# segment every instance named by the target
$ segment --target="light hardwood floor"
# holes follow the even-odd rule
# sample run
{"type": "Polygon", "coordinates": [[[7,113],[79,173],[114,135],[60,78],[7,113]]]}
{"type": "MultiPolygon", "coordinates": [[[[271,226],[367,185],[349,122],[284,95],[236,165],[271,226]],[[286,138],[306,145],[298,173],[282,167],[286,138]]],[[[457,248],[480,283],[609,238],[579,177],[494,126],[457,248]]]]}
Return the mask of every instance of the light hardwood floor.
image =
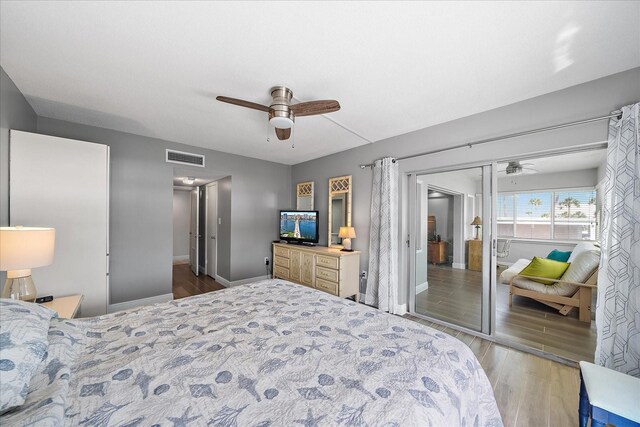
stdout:
{"type": "MultiPolygon", "coordinates": [[[[562,315],[552,308],[529,298],[514,296],[512,308],[508,304],[509,286],[498,282],[496,306],[496,338],[508,340],[542,351],[549,352],[570,360],[577,361],[584,360],[592,362],[595,349],[596,339],[595,320],[589,324],[579,321],[575,309],[567,316],[562,315]]],[[[479,330],[481,314],[481,273],[469,270],[455,269],[445,266],[429,266],[428,274],[429,288],[416,296],[416,311],[434,318],[463,326],[469,329],[479,330]]]]}
{"type": "MultiPolygon", "coordinates": [[[[474,353],[480,362],[492,385],[497,403],[504,422],[505,427],[553,427],[578,425],[578,416],[579,370],[566,365],[506,347],[487,340],[412,316],[406,314],[406,318],[442,331],[457,338],[466,344],[474,353]]],[[[206,275],[196,277],[191,271],[188,265],[176,265],[173,270],[173,290],[175,299],[225,288],[206,275]]]]}
{"type": "Polygon", "coordinates": [[[457,338],[469,346],[480,362],[492,385],[499,410],[502,416],[505,427],[541,427],[574,426],[578,425],[579,369],[494,343],[484,339],[418,318],[408,315],[407,318],[445,332],[457,338]]]}

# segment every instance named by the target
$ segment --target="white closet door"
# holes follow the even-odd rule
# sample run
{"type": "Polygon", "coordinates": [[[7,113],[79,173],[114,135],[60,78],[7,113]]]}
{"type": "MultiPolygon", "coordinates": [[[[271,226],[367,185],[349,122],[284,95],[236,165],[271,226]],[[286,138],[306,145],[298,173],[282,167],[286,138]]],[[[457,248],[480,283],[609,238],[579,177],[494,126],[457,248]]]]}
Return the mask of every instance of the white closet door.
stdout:
{"type": "Polygon", "coordinates": [[[109,146],[12,130],[10,134],[10,224],[14,225],[55,227],[56,231],[54,262],[50,266],[33,269],[32,273],[39,296],[51,295],[55,297],[76,294],[84,294],[81,310],[82,317],[106,314],[108,304],[108,294],[109,146]]]}

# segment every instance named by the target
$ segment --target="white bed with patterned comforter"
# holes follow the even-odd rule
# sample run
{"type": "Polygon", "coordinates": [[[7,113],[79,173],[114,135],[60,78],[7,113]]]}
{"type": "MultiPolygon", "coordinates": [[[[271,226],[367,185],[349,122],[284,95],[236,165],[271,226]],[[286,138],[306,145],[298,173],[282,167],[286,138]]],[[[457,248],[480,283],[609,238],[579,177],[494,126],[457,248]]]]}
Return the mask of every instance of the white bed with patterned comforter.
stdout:
{"type": "MultiPolygon", "coordinates": [[[[501,426],[502,422],[489,381],[471,350],[458,340],[442,332],[378,310],[282,280],[267,280],[207,294],[89,319],[64,320],[53,318],[47,321],[48,348],[42,353],[23,396],[27,400],[0,416],[1,425],[160,426],[435,426],[501,426]]],[[[3,300],[0,307],[6,314],[23,308],[10,300],[3,300]]],[[[4,329],[2,342],[6,350],[14,345],[4,329]]],[[[10,368],[12,363],[2,361],[0,368],[10,368]]]]}

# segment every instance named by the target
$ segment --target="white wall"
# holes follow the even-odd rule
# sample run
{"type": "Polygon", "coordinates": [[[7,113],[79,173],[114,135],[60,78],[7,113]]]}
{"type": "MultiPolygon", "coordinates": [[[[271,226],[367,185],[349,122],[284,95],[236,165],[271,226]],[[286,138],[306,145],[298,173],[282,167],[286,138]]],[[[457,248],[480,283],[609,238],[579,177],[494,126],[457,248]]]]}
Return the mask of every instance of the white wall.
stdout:
{"type": "MultiPolygon", "coordinates": [[[[556,249],[560,251],[572,251],[576,244],[577,243],[560,243],[538,242],[513,240],[508,256],[504,258],[498,258],[498,264],[503,264],[510,265],[522,258],[531,259],[536,256],[545,258],[552,250],[556,249]]],[[[503,239],[498,239],[498,250],[502,250],[505,240],[503,239]]]]}
{"type": "Polygon", "coordinates": [[[190,191],[180,190],[174,189],[173,194],[173,261],[179,261],[188,260],[189,256],[189,242],[190,220],[190,191]]]}

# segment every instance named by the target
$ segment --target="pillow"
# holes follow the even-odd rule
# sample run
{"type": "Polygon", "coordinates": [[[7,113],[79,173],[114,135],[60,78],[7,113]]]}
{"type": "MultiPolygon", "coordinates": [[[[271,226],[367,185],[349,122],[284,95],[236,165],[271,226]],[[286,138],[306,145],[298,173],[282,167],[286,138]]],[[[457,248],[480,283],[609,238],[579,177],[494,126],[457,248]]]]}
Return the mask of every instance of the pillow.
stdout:
{"type": "Polygon", "coordinates": [[[580,283],[584,283],[595,269],[599,266],[600,260],[600,249],[584,251],[582,251],[569,266],[565,273],[563,274],[562,279],[563,280],[580,283]]]}
{"type": "Polygon", "coordinates": [[[48,333],[50,321],[53,317],[57,317],[57,313],[45,307],[32,303],[10,299],[0,299],[0,375],[2,379],[0,383],[0,413],[23,404],[27,395],[31,378],[39,364],[46,356],[48,348],[48,333]]]}
{"type": "Polygon", "coordinates": [[[581,242],[576,245],[571,254],[571,255],[567,261],[567,262],[571,263],[579,254],[585,251],[594,250],[599,250],[598,246],[592,242],[581,242]]]}
{"type": "Polygon", "coordinates": [[[571,251],[563,252],[556,249],[554,249],[548,254],[546,258],[549,259],[562,262],[567,262],[572,253],[571,251]]]}
{"type": "MultiPolygon", "coordinates": [[[[570,265],[566,263],[538,257],[534,257],[529,265],[520,272],[521,275],[539,277],[553,279],[560,279],[570,265]]],[[[530,279],[530,280],[549,285],[550,285],[556,282],[537,279],[530,279]]]]}

